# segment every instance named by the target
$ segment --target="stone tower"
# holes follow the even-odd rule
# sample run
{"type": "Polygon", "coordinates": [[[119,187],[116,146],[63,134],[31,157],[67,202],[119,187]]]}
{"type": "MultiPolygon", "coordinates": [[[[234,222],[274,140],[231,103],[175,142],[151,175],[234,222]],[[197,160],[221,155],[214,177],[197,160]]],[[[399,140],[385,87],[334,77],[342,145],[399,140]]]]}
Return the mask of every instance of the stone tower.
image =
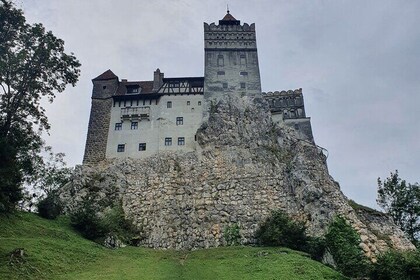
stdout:
{"type": "Polygon", "coordinates": [[[111,110],[113,100],[112,96],[116,93],[119,83],[118,77],[110,70],[108,70],[92,80],[93,86],[91,109],[89,121],[87,137],[83,162],[84,164],[89,163],[95,163],[105,159],[108,134],[109,130],[111,110]]]}
{"type": "Polygon", "coordinates": [[[246,23],[242,25],[228,11],[224,18],[220,20],[218,26],[214,23],[208,24],[204,22],[205,62],[205,71],[204,98],[207,100],[217,99],[221,96],[228,94],[243,95],[256,95],[261,93],[261,86],[257,52],[255,25],[254,23],[250,25],[246,23]]]}

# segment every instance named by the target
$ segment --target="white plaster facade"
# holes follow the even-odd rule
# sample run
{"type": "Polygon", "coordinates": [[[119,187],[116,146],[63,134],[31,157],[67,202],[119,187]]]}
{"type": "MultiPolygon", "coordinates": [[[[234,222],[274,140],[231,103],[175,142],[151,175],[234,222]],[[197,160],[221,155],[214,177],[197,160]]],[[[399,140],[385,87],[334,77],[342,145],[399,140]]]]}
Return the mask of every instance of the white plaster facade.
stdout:
{"type": "Polygon", "coordinates": [[[126,101],[126,107],[123,102],[115,101],[111,111],[111,115],[106,152],[106,158],[144,158],[153,155],[162,151],[193,151],[196,147],[195,134],[201,123],[202,118],[203,98],[203,94],[186,94],[164,95],[157,99],[143,100],[139,100],[139,106],[137,106],[137,100],[133,100],[133,106],[130,101],[126,101]],[[150,114],[148,118],[130,119],[129,118],[123,119],[121,111],[127,108],[150,108],[150,114]],[[139,150],[139,144],[146,143],[146,150],[139,150]],[[118,151],[118,145],[124,145],[124,151],[118,151]],[[116,129],[117,122],[123,124],[120,130],[116,129]],[[138,128],[132,127],[132,122],[138,122],[138,128]],[[165,142],[166,137],[171,139],[171,144],[165,142]],[[168,107],[168,102],[172,103],[168,107]],[[184,142],[183,140],[178,138],[184,138],[184,142]]]}

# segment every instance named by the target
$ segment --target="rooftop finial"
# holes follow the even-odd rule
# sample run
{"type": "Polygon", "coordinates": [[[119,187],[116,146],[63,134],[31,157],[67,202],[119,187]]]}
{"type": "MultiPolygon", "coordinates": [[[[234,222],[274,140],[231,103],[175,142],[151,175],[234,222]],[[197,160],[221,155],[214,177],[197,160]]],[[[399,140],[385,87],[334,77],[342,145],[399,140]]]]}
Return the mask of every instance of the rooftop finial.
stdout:
{"type": "Polygon", "coordinates": [[[227,3],[227,14],[229,14],[230,13],[229,8],[227,3]]]}

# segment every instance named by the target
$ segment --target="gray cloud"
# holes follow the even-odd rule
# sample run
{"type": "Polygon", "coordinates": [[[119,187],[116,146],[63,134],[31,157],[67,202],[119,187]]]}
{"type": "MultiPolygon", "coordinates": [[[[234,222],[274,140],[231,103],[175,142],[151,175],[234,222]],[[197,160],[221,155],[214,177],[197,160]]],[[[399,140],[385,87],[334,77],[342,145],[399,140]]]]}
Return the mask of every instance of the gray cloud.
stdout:
{"type": "MultiPolygon", "coordinates": [[[[377,176],[386,177],[390,172],[398,168],[401,176],[412,182],[418,180],[418,168],[420,164],[420,127],[417,121],[420,102],[420,19],[416,13],[420,10],[420,1],[281,1],[257,0],[247,1],[229,1],[231,13],[243,22],[256,23],[263,90],[277,90],[303,87],[307,113],[311,117],[316,143],[330,150],[328,162],[331,175],[339,182],[345,194],[363,204],[375,206],[377,176]]],[[[168,76],[203,76],[203,22],[216,22],[225,15],[225,1],[156,1],[66,0],[24,0],[21,4],[30,22],[41,22],[66,42],[67,50],[75,53],[82,63],[82,75],[76,88],[69,88],[48,109],[52,129],[48,142],[58,151],[64,151],[70,164],[79,164],[82,159],[90,107],[91,79],[110,68],[121,78],[148,80],[152,78],[152,71],[158,67],[168,76]]]]}

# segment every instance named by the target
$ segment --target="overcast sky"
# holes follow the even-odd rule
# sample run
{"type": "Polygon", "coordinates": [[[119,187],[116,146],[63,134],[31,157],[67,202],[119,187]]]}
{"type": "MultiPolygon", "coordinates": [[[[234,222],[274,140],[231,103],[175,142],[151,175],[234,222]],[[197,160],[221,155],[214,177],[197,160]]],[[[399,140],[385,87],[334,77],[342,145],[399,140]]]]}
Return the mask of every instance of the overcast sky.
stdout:
{"type": "Polygon", "coordinates": [[[303,88],[307,116],[311,117],[313,131],[316,143],[329,151],[328,165],[331,174],[348,197],[368,206],[376,207],[376,177],[387,177],[390,171],[398,169],[401,177],[412,183],[420,180],[420,127],[418,120],[420,109],[420,1],[366,1],[362,1],[236,0],[232,1],[166,0],[16,0],[18,6],[23,9],[29,22],[40,22],[66,43],[66,50],[75,54],[82,64],[80,80],[75,88],[68,87],[47,110],[52,127],[47,142],[58,152],[65,152],[70,166],[81,163],[85,145],[92,87],[91,79],[110,68],[118,77],[133,80],[152,80],[154,70],[159,67],[166,77],[204,76],[203,22],[216,22],[225,15],[227,1],[232,15],[242,22],[256,23],[258,52],[263,91],[270,91],[303,88]]]}

